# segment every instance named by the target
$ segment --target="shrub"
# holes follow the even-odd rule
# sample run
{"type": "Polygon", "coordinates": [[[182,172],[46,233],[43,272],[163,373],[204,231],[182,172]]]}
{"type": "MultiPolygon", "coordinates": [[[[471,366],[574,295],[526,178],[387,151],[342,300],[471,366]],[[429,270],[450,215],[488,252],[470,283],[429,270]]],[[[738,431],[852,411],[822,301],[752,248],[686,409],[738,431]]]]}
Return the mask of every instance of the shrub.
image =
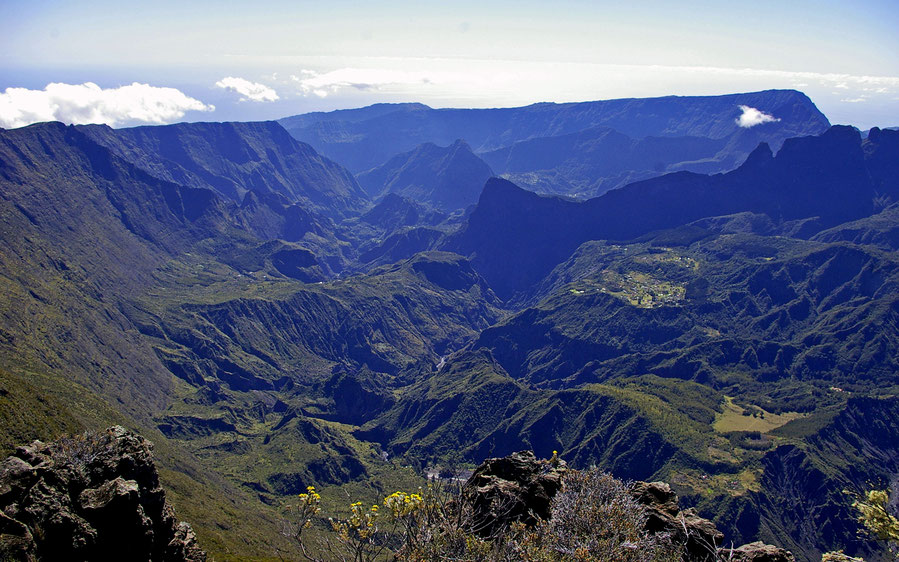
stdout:
{"type": "Polygon", "coordinates": [[[415,493],[395,492],[384,498],[383,506],[373,505],[368,509],[360,502],[351,503],[347,516],[340,518],[327,518],[327,526],[331,533],[318,540],[310,538],[305,531],[311,528],[320,511],[320,496],[310,487],[305,494],[299,495],[297,504],[287,507],[292,519],[285,525],[285,533],[297,542],[302,556],[307,560],[317,562],[332,560],[363,562],[386,559],[415,561],[424,560],[444,560],[449,556],[461,560],[503,560],[491,543],[477,538],[469,531],[470,507],[460,501],[459,486],[439,483],[431,484],[415,493]]]}
{"type": "Polygon", "coordinates": [[[632,498],[625,483],[595,468],[582,471],[571,471],[564,480],[564,487],[553,500],[551,518],[538,524],[534,529],[526,533],[521,545],[526,558],[531,560],[645,562],[656,562],[680,560],[680,551],[666,534],[650,534],[645,530],[647,517],[646,509],[632,498]]]}
{"type": "Polygon", "coordinates": [[[887,542],[890,549],[895,554],[899,547],[899,519],[889,511],[889,496],[887,492],[882,490],[870,490],[854,501],[853,505],[859,512],[859,522],[865,526],[875,539],[887,542]]]}
{"type": "Polygon", "coordinates": [[[351,504],[348,516],[342,519],[328,519],[329,535],[312,545],[304,533],[318,515],[320,499],[313,489],[299,496],[299,503],[291,508],[294,519],[287,532],[296,540],[305,559],[315,562],[323,560],[365,561],[387,559],[415,562],[451,560],[474,562],[527,560],[532,561],[664,562],[681,560],[681,552],[668,534],[651,534],[646,531],[647,510],[631,497],[625,484],[596,468],[583,471],[569,471],[562,490],[553,499],[551,517],[530,527],[518,522],[497,530],[491,536],[481,537],[476,533],[474,511],[470,494],[462,494],[460,485],[453,483],[433,483],[416,493],[396,492],[384,498],[383,505],[366,508],[359,502],[351,504]]]}
{"type": "Polygon", "coordinates": [[[52,461],[55,465],[67,466],[81,473],[102,454],[107,451],[115,439],[109,431],[103,432],[88,430],[81,434],[69,435],[64,436],[49,444],[52,461]]]}

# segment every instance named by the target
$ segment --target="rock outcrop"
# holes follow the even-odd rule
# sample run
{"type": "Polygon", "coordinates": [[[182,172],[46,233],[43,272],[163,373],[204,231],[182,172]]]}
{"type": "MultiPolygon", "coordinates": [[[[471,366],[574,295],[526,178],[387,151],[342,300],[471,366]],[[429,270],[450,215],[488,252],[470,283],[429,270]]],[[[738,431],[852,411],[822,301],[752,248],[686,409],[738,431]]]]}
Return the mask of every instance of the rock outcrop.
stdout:
{"type": "Polygon", "coordinates": [[[472,530],[481,536],[490,537],[513,522],[533,524],[539,519],[549,519],[552,499],[562,486],[562,478],[567,469],[562,461],[555,463],[537,459],[532,451],[520,451],[505,457],[487,459],[476,469],[465,485],[465,492],[474,507],[472,530]]]}
{"type": "Polygon", "coordinates": [[[177,521],[161,487],[151,451],[150,442],[120,426],[115,426],[102,433],[90,433],[49,443],[36,442],[19,448],[0,464],[0,560],[95,560],[206,561],[206,555],[199,547],[195,534],[187,523],[177,521]]]}
{"type": "Polygon", "coordinates": [[[758,541],[733,549],[720,549],[721,558],[725,560],[736,562],[794,562],[794,557],[791,553],[781,548],[770,545],[758,541]]]}
{"type": "Polygon", "coordinates": [[[684,544],[685,556],[692,560],[714,560],[714,556],[725,537],[711,521],[698,516],[693,509],[680,510],[677,494],[673,492],[668,484],[661,482],[638,482],[631,486],[630,493],[635,500],[646,507],[647,513],[646,530],[652,533],[669,533],[675,543],[684,544]]]}

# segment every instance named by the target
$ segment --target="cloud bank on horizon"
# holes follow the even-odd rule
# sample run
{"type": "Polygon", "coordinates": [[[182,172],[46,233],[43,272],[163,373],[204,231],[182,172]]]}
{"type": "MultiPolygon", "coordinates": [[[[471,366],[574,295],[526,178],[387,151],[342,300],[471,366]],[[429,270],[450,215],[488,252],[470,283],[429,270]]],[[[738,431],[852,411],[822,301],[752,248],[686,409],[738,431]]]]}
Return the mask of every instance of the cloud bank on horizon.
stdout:
{"type": "Polygon", "coordinates": [[[0,127],[14,128],[45,121],[60,121],[67,124],[106,124],[112,126],[132,124],[164,124],[183,117],[189,111],[213,112],[215,107],[193,98],[174,88],[153,86],[136,82],[129,85],[105,89],[92,82],[78,84],[50,83],[42,90],[11,87],[0,93],[0,127]]]}
{"type": "Polygon", "coordinates": [[[387,86],[403,86],[413,88],[438,81],[438,76],[442,76],[446,73],[415,72],[386,68],[341,68],[325,73],[320,73],[313,70],[303,69],[299,75],[291,75],[290,79],[297,84],[304,95],[313,94],[321,98],[348,88],[363,91],[378,91],[387,86]]]}
{"type": "MultiPolygon", "coordinates": [[[[358,107],[381,102],[420,102],[435,107],[515,107],[540,102],[570,102],[631,97],[654,97],[662,95],[713,95],[775,88],[803,90],[834,123],[851,123],[862,127],[894,125],[883,118],[881,108],[899,106],[899,77],[689,66],[599,64],[414,57],[362,57],[349,61],[352,65],[306,65],[321,59],[309,58],[259,70],[255,81],[231,74],[219,79],[213,76],[180,81],[189,92],[137,82],[127,86],[104,88],[91,81],[80,84],[50,83],[43,90],[12,87],[0,92],[0,127],[13,128],[40,121],[57,120],[73,124],[104,123],[113,126],[168,123],[179,119],[198,120],[214,110],[214,119],[239,121],[272,119],[308,112],[358,107]],[[862,108],[862,119],[847,119],[840,108],[862,108]]],[[[746,129],[778,119],[754,108],[742,108],[736,124],[746,129]]]]}
{"type": "MultiPolygon", "coordinates": [[[[695,66],[573,63],[532,63],[504,60],[425,58],[409,57],[360,59],[359,65],[322,70],[305,69],[289,77],[302,95],[324,97],[346,90],[383,92],[399,90],[409,94],[422,93],[434,85],[454,91],[465,89],[472,94],[479,91],[484,95],[504,84],[548,84],[556,91],[565,90],[573,84],[608,83],[610,78],[620,79],[635,78],[640,84],[654,81],[668,85],[675,78],[679,84],[714,81],[753,82],[761,89],[766,82],[770,88],[814,88],[828,90],[845,98],[846,91],[852,91],[865,100],[881,95],[899,95],[899,76],[881,76],[744,68],[695,66]],[[375,62],[371,67],[366,62],[375,62]]],[[[664,95],[679,92],[661,92],[655,95],[664,95]]]]}
{"type": "MultiPolygon", "coordinates": [[[[435,107],[515,107],[541,102],[560,103],[634,97],[655,97],[669,95],[716,95],[772,89],[793,89],[805,92],[833,123],[851,124],[863,128],[892,125],[899,105],[899,75],[877,75],[728,67],[649,64],[627,64],[416,57],[360,57],[338,61],[309,57],[293,62],[301,71],[280,67],[277,74],[268,74],[266,81],[276,87],[285,100],[296,100],[282,115],[358,107],[381,102],[419,102],[435,107]]],[[[758,125],[760,117],[745,116],[742,125],[758,125]]]]}
{"type": "Polygon", "coordinates": [[[273,88],[257,82],[252,82],[243,78],[228,76],[216,82],[216,86],[223,89],[233,91],[240,95],[240,101],[269,102],[277,101],[280,97],[273,88]]]}

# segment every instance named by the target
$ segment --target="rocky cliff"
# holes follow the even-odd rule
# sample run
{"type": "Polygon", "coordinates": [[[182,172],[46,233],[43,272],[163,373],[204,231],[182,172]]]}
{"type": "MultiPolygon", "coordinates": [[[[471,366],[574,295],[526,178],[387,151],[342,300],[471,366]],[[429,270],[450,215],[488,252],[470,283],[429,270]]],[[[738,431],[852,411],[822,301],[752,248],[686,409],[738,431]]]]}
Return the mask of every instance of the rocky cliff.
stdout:
{"type": "Polygon", "coordinates": [[[89,433],[48,443],[37,441],[28,446],[18,447],[13,455],[0,463],[0,557],[4,560],[95,560],[206,561],[206,555],[201,549],[189,524],[177,520],[161,486],[149,442],[120,426],[114,426],[102,433],[89,433]]]}

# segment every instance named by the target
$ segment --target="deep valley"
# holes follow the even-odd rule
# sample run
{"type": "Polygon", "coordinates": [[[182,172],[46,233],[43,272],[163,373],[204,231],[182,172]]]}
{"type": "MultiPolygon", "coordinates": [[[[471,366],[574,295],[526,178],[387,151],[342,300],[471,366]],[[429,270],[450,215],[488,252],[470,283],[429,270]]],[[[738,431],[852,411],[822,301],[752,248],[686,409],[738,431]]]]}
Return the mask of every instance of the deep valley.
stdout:
{"type": "Polygon", "coordinates": [[[22,443],[120,423],[152,440],[170,500],[215,559],[275,559],[294,548],[280,531],[284,502],[314,485],[335,510],[350,497],[378,497],[423,483],[426,468],[471,468],[486,459],[525,450],[581,468],[595,465],[622,479],[669,482],[684,503],[715,522],[736,545],[761,540],[787,548],[806,562],[830,550],[886,561],[886,549],[863,536],[846,491],[891,487],[899,469],[899,131],[832,126],[806,95],[787,89],[726,96],[631,99],[490,110],[436,110],[420,104],[389,104],[254,123],[188,123],[118,129],[45,123],[0,132],[0,449],[6,454],[22,443]],[[780,118],[748,129],[736,125],[743,104],[780,118]]]}

